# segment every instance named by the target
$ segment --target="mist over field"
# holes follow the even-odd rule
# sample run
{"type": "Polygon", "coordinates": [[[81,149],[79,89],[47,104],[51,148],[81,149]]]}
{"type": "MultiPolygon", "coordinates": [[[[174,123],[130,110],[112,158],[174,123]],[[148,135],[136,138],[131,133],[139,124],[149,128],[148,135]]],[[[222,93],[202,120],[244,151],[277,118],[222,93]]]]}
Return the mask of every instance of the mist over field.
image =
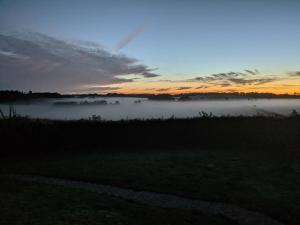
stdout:
{"type": "MultiPolygon", "coordinates": [[[[55,119],[88,119],[96,116],[104,120],[139,119],[157,119],[180,118],[186,118],[199,117],[201,112],[211,113],[216,116],[249,116],[260,115],[269,116],[275,114],[287,116],[294,110],[300,112],[300,101],[297,99],[255,99],[249,100],[245,99],[233,100],[205,100],[183,101],[153,101],[146,98],[118,97],[110,97],[108,98],[100,97],[94,98],[79,98],[51,99],[40,101],[35,101],[28,103],[14,103],[14,107],[18,115],[27,116],[32,118],[55,119]],[[93,104],[93,102],[105,101],[105,104],[93,104]]],[[[0,104],[0,108],[7,114],[9,109],[9,104],[0,104]]]]}

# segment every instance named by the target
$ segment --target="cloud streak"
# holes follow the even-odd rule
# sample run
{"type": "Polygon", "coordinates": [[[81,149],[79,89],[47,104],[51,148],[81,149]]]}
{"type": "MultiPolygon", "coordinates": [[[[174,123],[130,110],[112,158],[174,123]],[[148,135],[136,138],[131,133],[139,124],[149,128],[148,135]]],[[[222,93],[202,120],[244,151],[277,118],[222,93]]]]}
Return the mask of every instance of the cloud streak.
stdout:
{"type": "Polygon", "coordinates": [[[156,89],[157,91],[162,92],[171,90],[173,88],[163,88],[159,89],[156,89]]]}
{"type": "Polygon", "coordinates": [[[296,71],[288,73],[289,76],[294,77],[298,77],[299,76],[300,78],[300,71],[296,71]]]}
{"type": "Polygon", "coordinates": [[[233,78],[231,79],[227,79],[230,81],[235,84],[244,85],[259,85],[269,83],[274,81],[277,80],[273,78],[269,78],[253,79],[249,79],[237,78],[233,78]]]}
{"type": "Polygon", "coordinates": [[[146,26],[147,25],[143,25],[139,27],[135,30],[130,33],[120,41],[116,44],[115,49],[118,50],[119,50],[125,47],[126,46],[135,39],[145,30],[146,26]]]}
{"type": "Polygon", "coordinates": [[[269,83],[277,80],[279,78],[273,77],[275,76],[270,77],[262,76],[257,69],[253,70],[243,70],[246,72],[233,72],[223,73],[213,74],[206,76],[201,76],[186,80],[189,82],[200,82],[204,83],[208,85],[217,85],[223,87],[234,86],[239,85],[237,86],[243,85],[241,86],[248,85],[259,85],[269,83]]]}
{"type": "Polygon", "coordinates": [[[191,87],[179,87],[175,90],[187,90],[193,88],[191,87]]]}
{"type": "Polygon", "coordinates": [[[160,75],[150,72],[143,72],[142,75],[144,78],[152,78],[157,77],[160,75]]]}

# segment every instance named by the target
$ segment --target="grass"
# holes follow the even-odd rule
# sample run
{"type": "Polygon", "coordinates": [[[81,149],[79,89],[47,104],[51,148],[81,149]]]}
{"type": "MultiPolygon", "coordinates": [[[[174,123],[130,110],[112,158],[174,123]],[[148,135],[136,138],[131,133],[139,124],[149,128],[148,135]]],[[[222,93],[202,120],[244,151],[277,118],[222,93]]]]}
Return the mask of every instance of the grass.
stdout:
{"type": "Polygon", "coordinates": [[[144,190],[168,193],[204,200],[231,203],[242,207],[261,212],[287,224],[298,224],[300,220],[300,117],[286,118],[244,117],[225,118],[201,118],[195,119],[103,122],[87,121],[55,121],[22,119],[6,120],[0,120],[0,133],[2,145],[10,148],[1,148],[0,173],[18,173],[39,175],[72,179],[132,188],[138,190],[144,190]]]}
{"type": "Polygon", "coordinates": [[[207,117],[188,119],[148,120],[118,121],[114,122],[110,121],[52,121],[48,120],[14,119],[0,120],[0,134],[2,145],[9,146],[9,150],[4,148],[0,150],[0,155],[33,155],[57,152],[76,151],[85,151],[98,149],[103,151],[109,149],[135,149],[142,150],[163,148],[172,149],[198,148],[205,149],[234,149],[245,150],[260,149],[273,151],[287,149],[300,149],[300,116],[296,117],[277,118],[259,117],[207,117]]]}
{"type": "Polygon", "coordinates": [[[148,207],[98,194],[74,189],[67,189],[62,187],[40,184],[32,184],[7,180],[2,180],[0,187],[0,224],[11,225],[27,224],[34,225],[71,225],[80,224],[91,225],[95,224],[108,225],[138,225],[142,224],[149,225],[165,225],[170,224],[179,225],[202,224],[219,224],[224,225],[232,223],[226,219],[221,217],[204,215],[198,212],[194,212],[181,210],[170,210],[148,207]]]}
{"type": "Polygon", "coordinates": [[[294,224],[300,221],[300,178],[300,166],[299,157],[294,160],[292,164],[284,160],[279,153],[270,155],[264,152],[255,152],[231,150],[184,150],[180,151],[158,150],[160,151],[138,152],[90,153],[80,153],[69,155],[48,157],[6,162],[2,168],[2,173],[22,173],[64,178],[87,181],[92,181],[96,183],[109,184],[141,190],[171,193],[178,195],[205,200],[230,203],[264,213],[288,224],[294,224]]]}

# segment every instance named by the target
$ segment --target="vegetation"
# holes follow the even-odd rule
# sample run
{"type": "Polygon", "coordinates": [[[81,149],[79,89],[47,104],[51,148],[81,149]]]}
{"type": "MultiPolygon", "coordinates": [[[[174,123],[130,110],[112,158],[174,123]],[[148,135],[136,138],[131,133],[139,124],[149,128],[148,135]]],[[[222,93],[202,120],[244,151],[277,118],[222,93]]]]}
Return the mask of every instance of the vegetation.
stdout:
{"type": "Polygon", "coordinates": [[[171,101],[175,100],[174,96],[167,94],[160,94],[158,95],[153,95],[148,97],[149,100],[162,101],[171,101]]]}
{"type": "Polygon", "coordinates": [[[8,116],[7,114],[6,116],[0,108],[0,119],[15,119],[20,117],[21,116],[17,115],[16,111],[13,105],[10,105],[9,108],[8,116]]]}
{"type": "MultiPolygon", "coordinates": [[[[112,121],[102,121],[100,116],[89,120],[71,121],[36,120],[18,117],[2,119],[0,125],[1,146],[6,146],[0,150],[0,173],[30,174],[64,178],[113,185],[141,190],[170,193],[191,198],[235,204],[242,207],[261,212],[287,224],[297,224],[300,220],[300,176],[300,117],[294,110],[290,117],[215,117],[202,111],[199,118],[189,119],[112,121]]],[[[98,205],[108,201],[115,202],[104,196],[88,197],[87,204],[85,199],[88,194],[71,192],[44,186],[14,184],[1,182],[2,202],[6,208],[1,218],[8,224],[17,224],[17,217],[21,223],[28,221],[34,224],[32,213],[37,214],[36,224],[46,224],[47,218],[52,218],[52,224],[71,224],[86,218],[87,224],[94,224],[94,221],[104,221],[102,211],[96,211],[98,205]],[[50,213],[44,217],[39,212],[41,202],[47,203],[44,209],[50,213]],[[53,207],[69,201],[67,210],[53,207]],[[27,206],[17,206],[17,199],[21,199],[27,206]],[[75,217],[69,218],[70,209],[75,217]],[[49,196],[56,196],[55,200],[50,200],[49,196]],[[40,198],[35,197],[34,193],[39,193],[40,198]],[[55,212],[62,216],[52,216],[55,212]],[[22,216],[16,217],[17,212],[22,216]]],[[[113,213],[118,212],[117,220],[124,224],[151,224],[147,218],[158,216],[152,224],[167,224],[161,220],[165,217],[172,224],[189,224],[194,215],[192,212],[167,211],[159,209],[140,208],[141,216],[147,211],[146,217],[133,216],[137,209],[134,204],[122,203],[118,200],[115,206],[102,209],[113,213]],[[119,205],[125,204],[124,209],[119,205]],[[159,214],[152,214],[153,210],[159,214]]],[[[202,217],[203,221],[208,217],[202,217]]]]}
{"type": "Polygon", "coordinates": [[[0,91],[0,103],[10,103],[19,101],[26,102],[34,100],[38,100],[46,98],[57,98],[68,97],[57,93],[34,93],[30,91],[31,92],[26,93],[18,91],[0,91]]]}
{"type": "Polygon", "coordinates": [[[96,224],[107,225],[138,225],[142,224],[149,225],[161,225],[166,224],[183,225],[210,224],[218,224],[222,225],[233,224],[224,218],[216,216],[213,217],[199,213],[181,210],[168,210],[150,207],[128,202],[102,195],[74,189],[68,189],[55,186],[39,184],[32,184],[24,182],[6,181],[1,180],[0,191],[0,224],[7,225],[25,224],[36,225],[62,225],[79,224],[92,225],[96,224]]]}
{"type": "Polygon", "coordinates": [[[261,212],[287,224],[297,224],[300,219],[299,215],[300,209],[300,182],[299,178],[300,168],[300,155],[299,151],[286,150],[282,151],[269,151],[262,149],[255,149],[251,151],[228,149],[207,149],[203,148],[191,149],[185,148],[181,149],[144,149],[128,150],[124,149],[105,151],[96,148],[93,152],[83,150],[79,152],[64,152],[23,157],[10,157],[2,158],[1,167],[1,173],[30,174],[64,178],[106,184],[135,189],[167,193],[198,199],[216,202],[224,202],[233,204],[256,211],[261,212]]]}
{"type": "Polygon", "coordinates": [[[210,92],[206,93],[192,93],[171,95],[169,94],[122,94],[118,93],[96,94],[75,94],[69,95],[49,92],[39,93],[28,92],[28,93],[17,91],[8,91],[0,91],[0,103],[25,102],[29,102],[34,100],[38,100],[52,98],[58,99],[61,98],[71,98],[76,97],[83,98],[88,97],[92,98],[99,97],[130,97],[147,98],[150,100],[168,100],[172,101],[176,99],[180,101],[185,101],[201,99],[223,99],[227,100],[232,99],[253,99],[264,98],[271,99],[276,98],[295,99],[299,99],[300,95],[294,94],[295,95],[283,94],[261,93],[252,92],[250,93],[237,92],[227,93],[210,92]]]}
{"type": "Polygon", "coordinates": [[[1,148],[0,155],[16,155],[45,154],[45,152],[75,151],[82,149],[86,151],[96,149],[114,149],[118,148],[125,149],[157,149],[161,148],[172,149],[200,148],[203,149],[236,149],[242,150],[264,149],[264,151],[282,151],[286,149],[300,149],[300,118],[296,114],[292,117],[266,117],[262,116],[254,117],[215,117],[202,111],[201,117],[190,119],[144,120],[102,121],[100,117],[94,116],[90,120],[70,121],[57,121],[20,118],[19,117],[6,120],[0,120],[0,131],[1,141],[3,146],[10,146],[9,151],[5,148],[1,148]]]}

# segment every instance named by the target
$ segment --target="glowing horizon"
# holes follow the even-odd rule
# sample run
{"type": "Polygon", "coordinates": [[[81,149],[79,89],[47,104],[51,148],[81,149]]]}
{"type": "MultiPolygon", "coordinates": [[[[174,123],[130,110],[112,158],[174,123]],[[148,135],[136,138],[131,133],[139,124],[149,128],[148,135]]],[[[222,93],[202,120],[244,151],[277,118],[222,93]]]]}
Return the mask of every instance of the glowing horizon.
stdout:
{"type": "Polygon", "coordinates": [[[13,1],[3,0],[0,4],[0,90],[7,89],[40,92],[54,91],[64,93],[107,93],[111,92],[126,93],[165,93],[220,92],[267,92],[280,94],[287,93],[291,94],[300,93],[300,43],[299,15],[300,1],[260,0],[246,1],[230,0],[226,1],[220,0],[212,1],[198,0],[180,1],[164,0],[143,1],[133,0],[123,1],[66,0],[56,1],[20,0],[13,1]]]}
{"type": "MultiPolygon", "coordinates": [[[[253,92],[262,93],[285,94],[298,95],[300,94],[300,76],[298,76],[299,71],[292,73],[288,73],[281,75],[271,76],[270,80],[266,80],[265,75],[260,75],[265,83],[263,84],[240,84],[224,83],[219,84],[220,80],[215,80],[216,83],[210,83],[198,82],[192,80],[194,79],[189,79],[185,81],[177,80],[161,81],[159,80],[155,81],[133,82],[124,83],[119,85],[92,86],[92,90],[96,93],[100,94],[103,93],[110,93],[133,94],[177,94],[200,93],[220,92],[223,93],[238,92],[249,93],[253,92]],[[96,89],[99,88],[99,91],[96,89]]],[[[253,78],[245,78],[246,82],[250,80],[256,80],[253,78]]],[[[87,91],[87,93],[93,93],[93,91],[87,91]]],[[[257,78],[257,79],[259,83],[259,78],[257,78]]],[[[222,79],[221,82],[225,82],[222,79]]],[[[238,80],[241,82],[244,80],[238,80]]]]}

